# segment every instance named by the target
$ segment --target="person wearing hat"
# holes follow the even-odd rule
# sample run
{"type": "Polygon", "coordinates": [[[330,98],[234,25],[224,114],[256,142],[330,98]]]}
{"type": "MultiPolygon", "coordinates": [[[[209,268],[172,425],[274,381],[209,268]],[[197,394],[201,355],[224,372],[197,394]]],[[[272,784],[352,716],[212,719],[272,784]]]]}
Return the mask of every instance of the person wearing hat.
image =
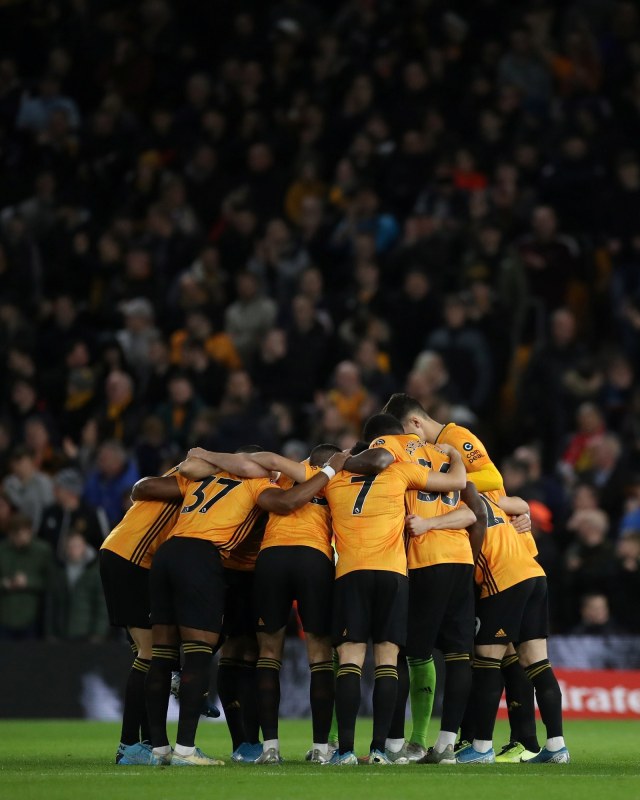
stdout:
{"type": "Polygon", "coordinates": [[[76,469],[66,468],[57,473],[54,479],[54,493],[55,501],[44,509],[38,537],[50,544],[58,561],[63,562],[67,538],[74,534],[81,534],[90,546],[97,551],[108,532],[106,520],[102,520],[98,512],[82,499],[83,481],[80,473],[76,469]]]}

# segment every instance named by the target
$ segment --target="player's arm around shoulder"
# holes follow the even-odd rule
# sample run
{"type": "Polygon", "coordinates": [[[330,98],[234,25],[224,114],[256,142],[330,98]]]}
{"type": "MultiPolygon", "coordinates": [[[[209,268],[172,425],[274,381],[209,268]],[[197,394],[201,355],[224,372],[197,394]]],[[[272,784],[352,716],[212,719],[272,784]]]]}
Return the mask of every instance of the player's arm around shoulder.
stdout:
{"type": "Polygon", "coordinates": [[[189,452],[186,460],[180,465],[179,470],[181,474],[193,480],[199,480],[219,472],[224,471],[242,478],[257,478],[268,477],[268,471],[252,459],[249,454],[241,453],[223,453],[204,450],[203,448],[192,448],[189,452]]]}
{"type": "Polygon", "coordinates": [[[290,478],[297,483],[301,483],[305,481],[307,477],[305,464],[291,460],[276,453],[266,451],[257,453],[248,454],[248,458],[257,465],[268,472],[280,473],[290,478]]]}
{"type": "Polygon", "coordinates": [[[459,507],[449,512],[429,518],[424,518],[417,515],[408,515],[405,520],[405,527],[410,536],[414,537],[423,535],[432,530],[462,530],[467,528],[476,522],[476,517],[472,510],[462,502],[459,507]]]}
{"type": "Polygon", "coordinates": [[[141,479],[134,484],[131,494],[131,498],[133,502],[146,501],[158,501],[170,503],[180,503],[183,499],[183,493],[177,479],[173,476],[167,476],[165,477],[146,477],[141,479]]]}
{"type": "Polygon", "coordinates": [[[511,517],[510,522],[518,533],[530,532],[531,528],[530,510],[528,503],[519,497],[503,495],[495,503],[511,517]]]}
{"type": "Polygon", "coordinates": [[[267,489],[258,496],[258,504],[263,510],[280,515],[288,515],[300,508],[312,500],[343,467],[349,453],[341,452],[333,455],[324,467],[317,472],[314,476],[286,490],[274,488],[267,489]]]}
{"type": "Polygon", "coordinates": [[[465,488],[467,481],[466,469],[461,457],[457,450],[452,446],[444,444],[441,448],[450,459],[450,468],[446,473],[429,470],[426,483],[426,487],[429,491],[446,492],[461,490],[465,488]]]}
{"type": "Polygon", "coordinates": [[[373,475],[378,474],[388,467],[395,459],[393,454],[389,451],[379,446],[378,448],[365,450],[354,456],[349,456],[346,461],[343,470],[362,475],[373,475]]]}

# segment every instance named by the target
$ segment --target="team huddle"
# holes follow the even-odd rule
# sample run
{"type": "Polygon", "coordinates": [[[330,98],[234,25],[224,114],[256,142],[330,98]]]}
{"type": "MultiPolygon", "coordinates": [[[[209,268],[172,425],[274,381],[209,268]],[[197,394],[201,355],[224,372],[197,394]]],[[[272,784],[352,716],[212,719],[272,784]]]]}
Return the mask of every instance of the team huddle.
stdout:
{"type": "Polygon", "coordinates": [[[309,661],[312,734],[307,761],[330,765],[385,764],[568,763],[570,758],[563,738],[561,692],[547,657],[547,584],[529,528],[528,507],[522,499],[505,495],[502,479],[481,442],[467,428],[435,422],[413,398],[398,393],[364,427],[362,441],[347,453],[330,444],[317,445],[302,464],[252,446],[233,454],[192,449],[184,461],[164,476],[141,479],[132,490],[133,505],[101,547],[101,572],[111,623],[128,629],[135,655],[126,690],[118,763],[183,766],[223,764],[194,745],[200,715],[216,713],[207,700],[213,656],[219,650],[217,689],[231,735],[233,761],[273,765],[281,762],[278,732],[281,669],[287,624],[294,600],[302,623],[309,661]],[[353,749],[361,691],[361,674],[369,641],[375,665],[372,738],[368,758],[358,760],[353,749]],[[427,737],[435,690],[434,648],[444,655],[445,677],[440,731],[431,747],[427,737]],[[493,731],[503,688],[506,692],[511,729],[510,740],[496,755],[493,745],[493,731]],[[180,706],[176,745],[170,746],[166,724],[170,692],[178,694],[180,706]],[[541,748],[536,733],[534,694],[546,732],[546,742],[541,748]],[[410,696],[412,731],[405,739],[405,711],[410,696]]]}

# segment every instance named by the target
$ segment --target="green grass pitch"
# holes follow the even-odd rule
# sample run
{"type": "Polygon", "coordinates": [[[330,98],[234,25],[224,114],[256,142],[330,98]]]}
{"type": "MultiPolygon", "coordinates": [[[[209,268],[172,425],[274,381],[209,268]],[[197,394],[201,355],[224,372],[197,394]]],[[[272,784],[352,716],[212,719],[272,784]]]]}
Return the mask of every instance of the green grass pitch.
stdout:
{"type": "MultiPolygon", "coordinates": [[[[431,798],[486,800],[528,798],[544,800],[640,799],[640,725],[636,722],[571,722],[566,724],[566,738],[574,761],[568,766],[489,765],[473,767],[448,767],[430,766],[334,768],[307,764],[302,761],[310,740],[310,723],[306,720],[281,722],[281,750],[287,762],[281,766],[257,767],[230,763],[218,768],[184,768],[117,767],[113,762],[119,730],[116,724],[68,721],[7,721],[0,723],[0,797],[4,800],[71,800],[77,798],[84,800],[224,800],[234,798],[293,800],[337,800],[431,798]]],[[[208,753],[219,756],[229,753],[229,741],[225,724],[207,722],[200,725],[198,743],[208,753]]],[[[357,752],[366,754],[371,722],[359,720],[357,752]]],[[[496,743],[504,742],[506,729],[503,722],[497,728],[496,743]]]]}

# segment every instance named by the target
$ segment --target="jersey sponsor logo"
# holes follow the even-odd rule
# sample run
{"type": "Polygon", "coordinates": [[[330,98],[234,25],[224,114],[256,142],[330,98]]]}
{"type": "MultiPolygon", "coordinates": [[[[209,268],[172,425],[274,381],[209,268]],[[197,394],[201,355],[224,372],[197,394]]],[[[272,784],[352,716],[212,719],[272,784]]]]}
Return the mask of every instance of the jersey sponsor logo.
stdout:
{"type": "Polygon", "coordinates": [[[467,442],[463,444],[463,449],[468,452],[473,450],[473,444],[469,442],[467,442]]]}
{"type": "Polygon", "coordinates": [[[407,443],[406,448],[405,448],[408,455],[412,455],[422,444],[418,441],[412,440],[407,443]]]}
{"type": "Polygon", "coordinates": [[[483,456],[482,452],[478,449],[468,452],[465,456],[469,464],[471,464],[478,460],[483,456]]]}
{"type": "Polygon", "coordinates": [[[380,446],[386,444],[385,439],[381,438],[377,440],[376,440],[374,444],[377,446],[380,446]]]}
{"type": "Polygon", "coordinates": [[[507,635],[503,629],[501,627],[495,634],[495,638],[505,638],[507,635]]]}

